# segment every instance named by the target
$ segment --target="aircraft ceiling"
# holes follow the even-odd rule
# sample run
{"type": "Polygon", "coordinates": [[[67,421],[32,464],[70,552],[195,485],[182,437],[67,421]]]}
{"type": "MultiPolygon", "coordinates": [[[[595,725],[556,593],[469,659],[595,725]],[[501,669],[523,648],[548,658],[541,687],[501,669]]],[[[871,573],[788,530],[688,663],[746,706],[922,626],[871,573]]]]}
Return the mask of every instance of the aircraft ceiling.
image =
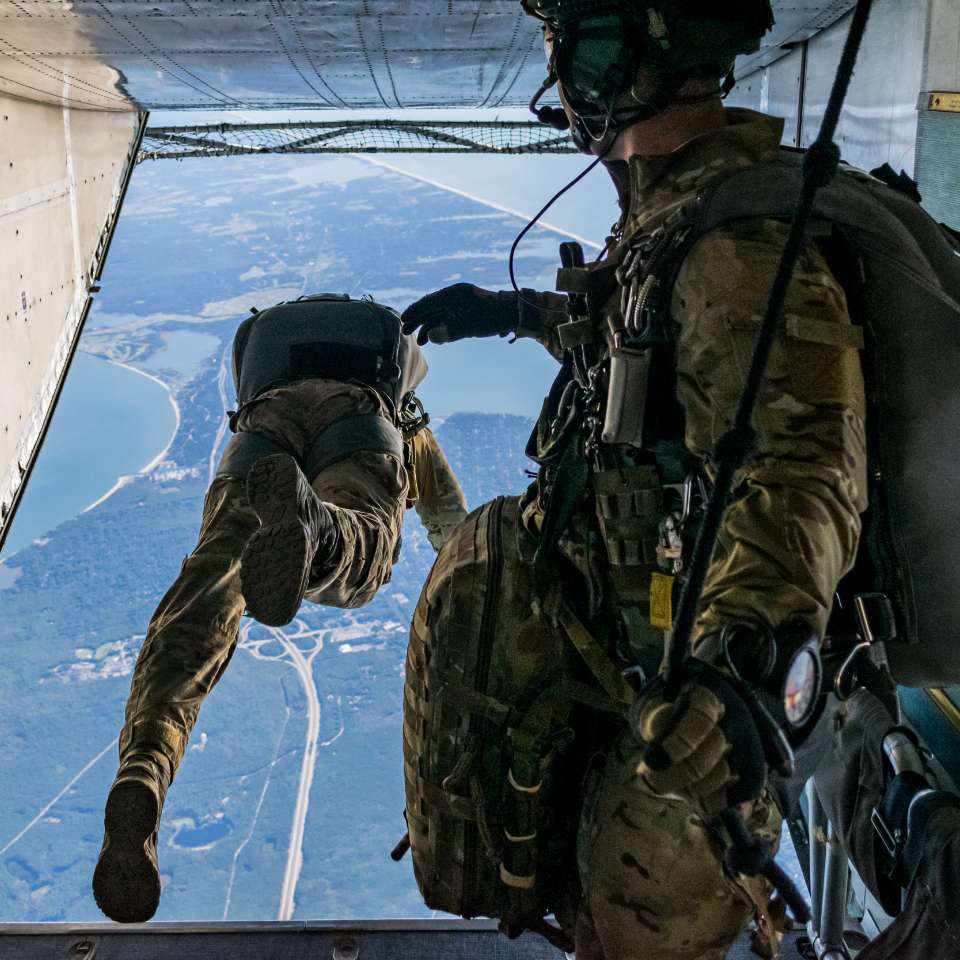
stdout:
{"type": "MultiPolygon", "coordinates": [[[[524,105],[543,78],[541,43],[537,23],[521,14],[518,0],[75,0],[71,4],[39,0],[0,0],[0,93],[94,109],[123,109],[132,104],[150,109],[274,109],[281,108],[382,109],[437,107],[484,108],[524,105]]],[[[778,23],[762,52],[741,64],[740,75],[781,55],[781,45],[806,38],[829,25],[854,6],[854,0],[796,3],[774,0],[778,23]]]]}

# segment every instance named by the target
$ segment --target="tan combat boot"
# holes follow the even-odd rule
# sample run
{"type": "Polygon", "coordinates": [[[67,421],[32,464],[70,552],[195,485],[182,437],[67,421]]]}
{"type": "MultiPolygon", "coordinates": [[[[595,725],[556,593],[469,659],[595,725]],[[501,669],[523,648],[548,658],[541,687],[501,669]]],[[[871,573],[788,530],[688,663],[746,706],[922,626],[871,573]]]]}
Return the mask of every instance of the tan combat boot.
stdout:
{"type": "Polygon", "coordinates": [[[249,613],[264,625],[279,626],[289,623],[298,611],[311,578],[311,570],[322,569],[330,563],[336,549],[337,531],[328,508],[316,495],[293,457],[282,453],[257,460],[247,475],[247,496],[250,504],[261,520],[261,527],[248,541],[241,559],[241,588],[249,613]]]}
{"type": "Polygon", "coordinates": [[[93,878],[93,894],[99,908],[110,918],[121,923],[145,922],[153,916],[159,904],[161,890],[156,848],[159,824],[164,800],[171,779],[170,768],[165,760],[152,755],[136,754],[124,759],[108,795],[104,817],[104,840],[93,878]]]}

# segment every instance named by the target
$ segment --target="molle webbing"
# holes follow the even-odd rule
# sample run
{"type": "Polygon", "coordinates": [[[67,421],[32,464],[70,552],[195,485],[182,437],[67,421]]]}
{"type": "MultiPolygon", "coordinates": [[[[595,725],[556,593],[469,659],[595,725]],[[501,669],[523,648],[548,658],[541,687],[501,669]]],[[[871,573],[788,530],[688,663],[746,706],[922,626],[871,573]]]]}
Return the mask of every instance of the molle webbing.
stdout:
{"type": "MultiPolygon", "coordinates": [[[[299,464],[307,478],[312,481],[323,470],[348,457],[361,452],[393,455],[402,461],[404,456],[404,446],[401,434],[395,426],[379,414],[372,413],[343,418],[332,423],[316,437],[299,464]]],[[[257,460],[278,453],[294,455],[291,450],[258,433],[245,431],[235,434],[228,444],[216,474],[243,477],[257,460]]]]}
{"type": "Polygon", "coordinates": [[[663,513],[663,496],[657,469],[651,465],[609,470],[594,474],[593,483],[598,518],[610,565],[610,575],[620,601],[626,604],[648,607],[651,575],[657,570],[657,549],[660,523],[663,513]]]}

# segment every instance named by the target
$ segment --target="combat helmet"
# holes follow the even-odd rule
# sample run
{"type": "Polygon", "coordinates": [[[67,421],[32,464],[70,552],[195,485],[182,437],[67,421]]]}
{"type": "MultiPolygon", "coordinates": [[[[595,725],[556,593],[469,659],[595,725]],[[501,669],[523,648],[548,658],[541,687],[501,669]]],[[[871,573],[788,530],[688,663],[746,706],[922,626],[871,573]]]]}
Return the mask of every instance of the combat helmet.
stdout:
{"type": "Polygon", "coordinates": [[[520,0],[525,12],[543,21],[554,45],[547,79],[531,102],[531,109],[541,120],[560,127],[559,112],[536,108],[536,102],[550,86],[559,81],[565,97],[576,116],[573,134],[577,145],[589,152],[591,144],[623,127],[651,117],[665,109],[688,79],[699,77],[725,78],[724,90],[733,86],[733,67],[736,56],[756,51],[764,34],[772,27],[774,20],[770,0],[552,0],[520,0]],[[641,97],[633,88],[640,66],[646,67],[650,78],[641,97]]]}

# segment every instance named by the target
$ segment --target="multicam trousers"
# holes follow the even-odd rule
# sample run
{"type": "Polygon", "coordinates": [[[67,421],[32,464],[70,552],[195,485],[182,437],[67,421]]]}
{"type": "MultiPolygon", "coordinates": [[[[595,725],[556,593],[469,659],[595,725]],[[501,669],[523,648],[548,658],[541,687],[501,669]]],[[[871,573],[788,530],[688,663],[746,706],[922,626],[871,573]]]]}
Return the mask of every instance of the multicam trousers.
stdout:
{"type": "MultiPolygon", "coordinates": [[[[120,742],[120,758],[136,753],[163,754],[176,771],[203,701],[220,679],[234,651],[245,604],[240,587],[240,558],[245,544],[260,522],[246,501],[245,477],[217,475],[207,492],[198,542],[153,616],[134,671],[120,742]]],[[[408,481],[404,464],[392,455],[360,452],[331,465],[311,480],[314,491],[327,503],[337,526],[342,548],[337,562],[322,581],[309,584],[308,599],[337,607],[355,607],[367,602],[390,577],[406,504],[408,481]]],[[[378,413],[393,421],[392,412],[383,398],[371,388],[329,380],[311,380],[272,390],[240,414],[237,429],[262,434],[301,459],[315,437],[336,420],[359,414],[378,413]]]]}
{"type": "MultiPolygon", "coordinates": [[[[756,922],[755,951],[768,958],[777,956],[781,918],[770,915],[770,889],[765,879],[732,878],[723,865],[723,840],[685,801],[653,794],[630,769],[638,751],[636,740],[626,731],[609,746],[602,770],[589,777],[578,839],[578,859],[584,894],[576,927],[577,960],[723,960],[749,918],[756,922]]],[[[772,803],[763,798],[744,806],[745,821],[753,832],[775,842],[782,819],[772,803]]]]}

